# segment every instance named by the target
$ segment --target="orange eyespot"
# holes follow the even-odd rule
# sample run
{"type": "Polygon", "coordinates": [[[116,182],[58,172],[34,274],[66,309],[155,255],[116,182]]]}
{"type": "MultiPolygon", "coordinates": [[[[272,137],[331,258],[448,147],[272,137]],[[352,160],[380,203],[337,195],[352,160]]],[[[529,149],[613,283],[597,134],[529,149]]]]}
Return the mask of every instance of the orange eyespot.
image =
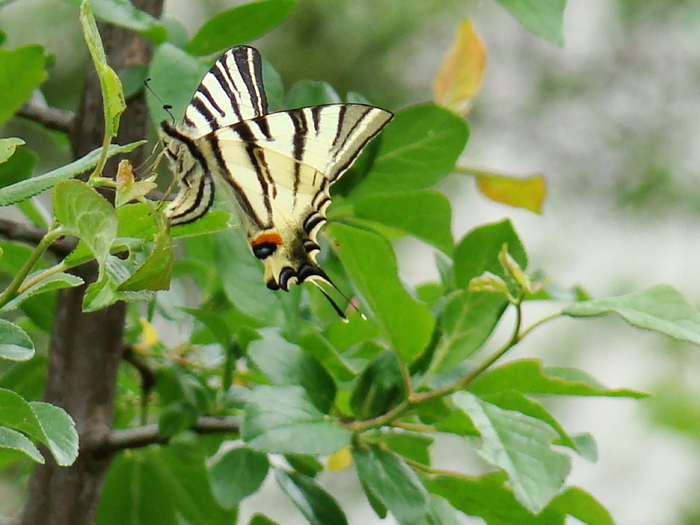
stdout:
{"type": "Polygon", "coordinates": [[[278,246],[282,244],[282,240],[280,236],[277,232],[268,232],[258,235],[251,243],[251,247],[255,256],[261,260],[267,258],[275,252],[278,246]]]}
{"type": "Polygon", "coordinates": [[[282,244],[282,239],[278,232],[274,231],[266,232],[259,234],[256,238],[251,241],[251,245],[253,249],[262,244],[273,244],[278,246],[282,244]]]}

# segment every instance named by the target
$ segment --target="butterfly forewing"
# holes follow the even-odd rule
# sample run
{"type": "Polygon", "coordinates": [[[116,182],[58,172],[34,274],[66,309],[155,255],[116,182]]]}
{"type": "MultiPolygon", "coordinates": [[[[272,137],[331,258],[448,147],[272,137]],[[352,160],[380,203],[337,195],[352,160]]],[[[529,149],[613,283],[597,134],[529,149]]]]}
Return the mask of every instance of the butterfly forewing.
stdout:
{"type": "Polygon", "coordinates": [[[204,77],[185,112],[184,123],[193,130],[192,137],[200,137],[220,128],[267,114],[267,100],[263,85],[261,57],[255,48],[247,46],[237,46],[225,52],[204,77]]]}

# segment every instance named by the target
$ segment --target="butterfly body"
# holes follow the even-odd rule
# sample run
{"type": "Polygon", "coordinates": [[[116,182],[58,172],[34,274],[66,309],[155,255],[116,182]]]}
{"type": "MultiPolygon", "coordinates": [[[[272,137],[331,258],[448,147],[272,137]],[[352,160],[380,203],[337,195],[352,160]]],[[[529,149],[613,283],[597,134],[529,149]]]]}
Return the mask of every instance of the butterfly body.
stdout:
{"type": "Polygon", "coordinates": [[[215,185],[233,201],[253,254],[264,262],[266,283],[269,288],[288,291],[290,284],[312,280],[331,282],[316,262],[318,232],[326,221],[325,213],[330,203],[330,186],[347,170],[363,148],[392,119],[392,114],[379,108],[358,104],[333,104],[269,113],[262,80],[261,59],[256,49],[246,46],[237,46],[227,51],[206,74],[185,112],[183,123],[177,124],[167,121],[161,122],[160,135],[178,183],[178,194],[165,211],[172,224],[189,223],[201,217],[214,201],[215,185]]]}

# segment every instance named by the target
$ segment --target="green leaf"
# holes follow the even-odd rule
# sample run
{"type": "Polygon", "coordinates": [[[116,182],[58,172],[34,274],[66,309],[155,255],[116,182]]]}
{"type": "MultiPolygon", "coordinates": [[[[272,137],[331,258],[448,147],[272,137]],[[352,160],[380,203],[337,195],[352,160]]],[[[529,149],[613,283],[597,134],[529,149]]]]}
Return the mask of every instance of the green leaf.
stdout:
{"type": "Polygon", "coordinates": [[[332,86],[326,82],[306,80],[297,81],[289,90],[283,102],[284,108],[289,109],[307,107],[317,105],[340,103],[341,99],[332,86]]]}
{"type": "Polygon", "coordinates": [[[257,513],[250,518],[248,525],[280,525],[278,522],[274,521],[267,517],[261,514],[257,513]]]}
{"type": "Polygon", "coordinates": [[[390,510],[398,523],[407,525],[412,524],[425,517],[427,510],[427,492],[417,475],[394,453],[373,446],[368,448],[358,448],[353,450],[353,455],[357,469],[358,475],[366,491],[370,492],[390,510]]]}
{"type": "Polygon", "coordinates": [[[383,334],[404,362],[410,362],[422,352],[430,340],[434,324],[434,320],[428,306],[410,296],[399,279],[395,256],[389,243],[381,236],[364,230],[337,223],[329,226],[329,232],[337,243],[336,252],[372,313],[383,334]]]}
{"type": "Polygon", "coordinates": [[[281,76],[278,72],[268,61],[263,58],[262,63],[262,74],[264,86],[270,111],[277,111],[283,108],[282,103],[285,96],[285,90],[281,76]]]}
{"type": "Polygon", "coordinates": [[[252,317],[263,320],[269,325],[279,324],[283,315],[280,295],[272,292],[264,285],[260,261],[255,258],[239,231],[226,231],[215,236],[216,246],[214,265],[222,281],[224,290],[228,298],[241,310],[252,317]]]}
{"type": "Polygon", "coordinates": [[[231,228],[229,221],[231,217],[229,213],[223,210],[210,210],[205,216],[191,223],[177,225],[171,228],[171,238],[188,237],[213,233],[227,230],[231,228]]]}
{"type": "Polygon", "coordinates": [[[103,267],[117,233],[118,217],[114,208],[96,191],[81,181],[75,180],[61,181],[55,188],[53,200],[56,219],[65,229],[66,233],[77,236],[85,242],[94,255],[98,263],[103,267]]]}
{"type": "Polygon", "coordinates": [[[226,10],[211,18],[201,27],[185,47],[186,51],[194,55],[200,56],[209,55],[216,52],[257,38],[285,20],[289,15],[296,4],[296,0],[258,0],[260,1],[246,3],[226,10]]]}
{"type": "Polygon", "coordinates": [[[582,522],[589,525],[614,525],[614,521],[606,508],[591,495],[579,487],[569,487],[555,498],[548,508],[567,514],[576,518],[582,522]]]}
{"type": "MultiPolygon", "coordinates": [[[[0,125],[9,119],[23,104],[29,100],[33,92],[47,77],[45,69],[46,63],[43,46],[36,44],[29,44],[13,50],[0,49],[0,92],[2,96],[0,100],[0,125]]],[[[0,162],[4,160],[3,156],[0,152],[0,162]]]]}
{"type": "MultiPolygon", "coordinates": [[[[186,107],[189,103],[195,90],[208,70],[208,66],[189,54],[169,43],[158,46],[150,63],[149,73],[151,90],[159,95],[161,100],[166,101],[172,108],[171,112],[179,119],[184,113],[186,107]]],[[[172,118],[163,107],[163,104],[149,89],[146,94],[150,114],[153,122],[158,123],[172,118]]]]}
{"type": "Polygon", "coordinates": [[[44,355],[36,354],[32,360],[17,363],[3,374],[0,377],[0,387],[10,390],[28,400],[38,400],[44,395],[47,372],[47,366],[48,360],[44,355]]]}
{"type": "Polygon", "coordinates": [[[28,334],[22,328],[11,322],[0,318],[0,358],[16,361],[25,361],[31,359],[34,355],[35,351],[33,343],[28,334]]]}
{"type": "Polygon", "coordinates": [[[231,509],[237,505],[244,499],[257,491],[265,479],[270,465],[266,454],[243,447],[238,447],[226,451],[208,467],[208,475],[213,494],[218,504],[227,509],[231,509]]]}
{"type": "MultiPolygon", "coordinates": [[[[30,150],[25,148],[20,148],[5,162],[0,163],[0,188],[8,186],[30,178],[33,174],[37,163],[38,157],[35,153],[30,150]]],[[[29,221],[45,229],[48,229],[47,213],[37,207],[36,203],[30,200],[22,202],[18,206],[19,210],[26,216],[29,221]]],[[[6,139],[0,139],[0,144],[1,142],[6,139]]]]}
{"type": "MultiPolygon", "coordinates": [[[[90,0],[90,4],[97,19],[138,32],[155,43],[159,43],[165,40],[167,36],[166,30],[157,19],[145,12],[135,8],[128,0],[90,0]]],[[[81,6],[81,0],[62,0],[66,3],[77,6],[81,6]]]]}
{"type": "Polygon", "coordinates": [[[387,434],[383,441],[391,450],[404,457],[414,461],[428,466],[431,464],[430,457],[430,448],[435,439],[431,436],[416,432],[410,432],[396,431],[387,434]]]}
{"type": "Polygon", "coordinates": [[[114,256],[109,255],[104,266],[104,270],[97,281],[89,286],[85,294],[83,301],[83,311],[88,312],[95,311],[106,307],[119,300],[130,301],[147,301],[152,299],[155,293],[151,290],[127,291],[118,291],[119,286],[127,280],[135,268],[130,269],[126,263],[114,256]]]}
{"type": "Polygon", "coordinates": [[[109,468],[101,493],[96,522],[99,525],[144,525],[148,524],[169,525],[179,525],[173,494],[161,471],[154,467],[153,458],[154,452],[150,449],[137,450],[118,455],[109,468]]]}
{"type": "Polygon", "coordinates": [[[498,255],[505,243],[508,247],[508,252],[523,270],[527,268],[528,262],[527,256],[520,240],[509,219],[498,222],[482,225],[468,232],[459,243],[454,252],[454,262],[453,277],[455,285],[462,289],[468,289],[470,281],[488,271],[507,281],[507,275],[498,260],[498,255]]]}
{"type": "Polygon", "coordinates": [[[314,457],[310,455],[296,454],[286,454],[284,457],[291,468],[300,473],[310,477],[315,477],[316,475],[324,470],[324,465],[314,457]]]}
{"type": "Polygon", "coordinates": [[[249,343],[247,353],[256,367],[266,375],[274,385],[287,386],[299,385],[305,390],[309,398],[321,412],[328,413],[335,399],[336,387],[332,377],[318,361],[298,346],[287,341],[274,329],[264,329],[260,331],[262,338],[249,343]]]}
{"type": "Polygon", "coordinates": [[[452,506],[468,515],[482,518],[487,525],[564,525],[568,514],[590,525],[614,525],[607,510],[588,494],[578,487],[570,487],[555,497],[550,504],[541,513],[534,515],[518,503],[509,489],[504,485],[505,477],[501,472],[483,475],[479,477],[463,476],[458,477],[436,476],[426,480],[426,485],[431,492],[447,499],[452,506]]]}
{"type": "Polygon", "coordinates": [[[250,393],[242,427],[242,437],[250,447],[265,452],[275,453],[330,454],[350,444],[351,432],[330,420],[315,407],[302,388],[298,386],[280,386],[274,387],[262,385],[250,393]]]}
{"type": "Polygon", "coordinates": [[[387,195],[370,195],[353,200],[355,216],[361,218],[375,221],[399,230],[415,237],[436,247],[448,255],[452,253],[454,242],[451,231],[451,204],[444,194],[434,191],[425,190],[387,195]]]}
{"type": "Polygon", "coordinates": [[[30,404],[17,394],[4,388],[0,388],[0,424],[12,428],[25,434],[31,438],[46,443],[46,438],[38,418],[30,404]]]}
{"type": "Polygon", "coordinates": [[[539,515],[534,515],[526,509],[514,498],[513,494],[504,484],[506,477],[502,472],[495,472],[478,477],[464,476],[435,476],[426,480],[426,485],[429,491],[446,499],[452,506],[469,516],[481,517],[487,525],[564,525],[564,517],[554,513],[547,508],[539,515]]]}
{"type": "Polygon", "coordinates": [[[100,82],[104,109],[105,135],[111,138],[117,135],[120,117],[126,108],[121,82],[113,69],[109,66],[100,35],[88,1],[84,0],[81,5],[80,20],[86,42],[100,82]]]}
{"type": "Polygon", "coordinates": [[[45,437],[42,441],[46,444],[56,460],[56,463],[61,466],[68,466],[72,464],[78,456],[79,446],[79,439],[75,424],[71,417],[62,408],[43,402],[34,401],[29,403],[38,420],[45,437]]]}
{"type": "Polygon", "coordinates": [[[160,435],[170,438],[180,433],[185,431],[195,425],[199,412],[193,405],[183,401],[179,401],[165,405],[161,409],[158,416],[158,430],[160,435]]]}
{"type": "MultiPolygon", "coordinates": [[[[210,487],[206,465],[206,457],[202,447],[189,440],[183,441],[152,451],[152,466],[159,471],[165,487],[172,496],[174,504],[182,518],[190,525],[230,525],[237,522],[237,509],[223,509],[218,505],[210,487]]],[[[160,523],[159,520],[151,523],[160,523]]]]}
{"type": "MultiPolygon", "coordinates": [[[[79,175],[95,167],[101,155],[101,147],[71,163],[62,167],[39,176],[22,181],[0,189],[0,206],[6,206],[20,202],[36,195],[54,186],[59,182],[79,175]]],[[[117,154],[130,152],[138,146],[144,144],[145,140],[121,146],[117,145],[110,145],[107,154],[107,159],[117,154]]]]}
{"type": "Polygon", "coordinates": [[[34,439],[46,444],[60,466],[68,466],[76,459],[78,451],[78,437],[73,421],[63,409],[46,403],[25,401],[21,396],[7,389],[0,388],[0,424],[21,432],[34,439]]]}
{"type": "Polygon", "coordinates": [[[694,307],[675,289],[669,285],[660,284],[646,290],[606,299],[585,301],[572,304],[564,308],[562,313],[574,317],[585,317],[598,316],[610,313],[616,313],[623,317],[630,324],[639,328],[650,330],[684,341],[700,345],[700,312],[694,307]]]}
{"type": "Polygon", "coordinates": [[[506,390],[516,390],[526,394],[537,394],[593,396],[644,398],[647,394],[627,389],[609,389],[584,372],[577,369],[556,367],[544,368],[540,359],[523,359],[510,362],[487,371],[479,376],[470,384],[469,389],[472,393],[481,396],[506,390]]]}
{"type": "Polygon", "coordinates": [[[44,463],[44,459],[39,451],[29,439],[21,433],[11,429],[0,426],[0,449],[4,449],[15,450],[23,453],[36,462],[42,464],[44,463]]]}
{"type": "Polygon", "coordinates": [[[283,490],[305,517],[311,525],[347,525],[347,520],[342,510],[335,499],[327,492],[312,478],[296,472],[287,472],[281,469],[275,469],[275,477],[279,486],[283,490]]]}
{"type": "Polygon", "coordinates": [[[483,400],[504,409],[519,412],[526,415],[540,420],[552,427],[559,435],[556,444],[568,447],[577,452],[580,452],[577,443],[568,434],[557,420],[546,409],[541,403],[527,397],[520,392],[513,390],[503,390],[503,391],[483,396],[483,400]]]}
{"type": "Polygon", "coordinates": [[[356,372],[331,343],[319,333],[315,331],[311,331],[300,335],[299,340],[299,344],[310,354],[320,361],[323,366],[336,378],[340,381],[349,381],[355,377],[356,372]]]}
{"type": "Polygon", "coordinates": [[[441,497],[430,494],[428,512],[428,517],[425,523],[427,525],[463,525],[463,519],[461,515],[448,501],[441,497]]]}
{"type": "Polygon", "coordinates": [[[125,67],[118,72],[118,75],[123,87],[125,99],[128,99],[138,94],[144,88],[144,83],[148,77],[148,66],[144,64],[134,64],[125,67]]]}
{"type": "Polygon", "coordinates": [[[167,225],[167,220],[161,212],[154,212],[159,228],[154,240],[154,247],[144,262],[129,278],[118,286],[117,291],[160,290],[169,290],[174,258],[173,246],[167,225]]]}
{"type": "Polygon", "coordinates": [[[353,196],[421,190],[432,186],[441,180],[453,170],[456,161],[465,147],[469,132],[465,121],[450,111],[434,104],[428,103],[407,108],[398,112],[382,133],[378,152],[371,171],[367,178],[353,191],[353,196]]]}
{"type": "Polygon", "coordinates": [[[511,13],[523,26],[534,34],[558,46],[564,46],[563,23],[564,12],[566,5],[566,0],[498,0],[502,5],[508,9],[511,13]]]}
{"type": "MultiPolygon", "coordinates": [[[[15,153],[17,146],[24,145],[25,141],[19,138],[13,137],[7,138],[0,138],[0,163],[5,163],[15,153]]],[[[6,180],[4,177],[0,179],[2,186],[5,186],[4,181],[6,180]]]]}
{"type": "Polygon", "coordinates": [[[376,417],[386,412],[401,401],[405,395],[405,389],[399,362],[395,352],[387,350],[376,357],[363,371],[355,383],[350,399],[350,406],[353,412],[359,419],[364,420],[376,417]]]}
{"type": "Polygon", "coordinates": [[[552,439],[558,435],[550,426],[539,420],[515,411],[505,410],[486,402],[466,392],[459,392],[453,395],[453,403],[470,417],[481,435],[482,441],[477,451],[484,460],[504,470],[508,475],[516,499],[533,513],[540,513],[560,490],[570,469],[570,457],[551,448],[552,439]]]}
{"type": "Polygon", "coordinates": [[[430,365],[429,376],[448,372],[479,349],[487,340],[495,328],[505,309],[507,304],[500,295],[488,293],[476,293],[463,290],[459,290],[448,297],[440,317],[440,323],[442,334],[430,365]]]}
{"type": "Polygon", "coordinates": [[[20,306],[26,300],[36,295],[47,292],[65,288],[79,286],[84,282],[81,278],[74,275],[63,272],[59,272],[39,281],[25,290],[20,294],[0,308],[0,312],[10,311],[20,306]]]}

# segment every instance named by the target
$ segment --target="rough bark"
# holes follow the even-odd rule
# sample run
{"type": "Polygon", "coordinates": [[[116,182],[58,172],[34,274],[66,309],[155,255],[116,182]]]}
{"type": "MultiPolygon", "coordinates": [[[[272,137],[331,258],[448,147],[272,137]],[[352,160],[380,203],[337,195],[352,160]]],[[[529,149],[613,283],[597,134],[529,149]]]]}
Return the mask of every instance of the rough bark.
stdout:
{"type": "MultiPolygon", "coordinates": [[[[80,456],[71,467],[58,467],[46,453],[47,464],[37,466],[30,479],[28,499],[19,523],[23,525],[86,525],[94,523],[102,481],[112,456],[97,452],[91,445],[105,436],[112,428],[115,389],[118,369],[122,351],[125,304],[119,303],[94,313],[83,313],[81,307],[85,286],[61,291],[49,347],[49,367],[45,400],[66,409],[76,422],[81,442],[80,456]]],[[[101,94],[94,68],[89,65],[81,104],[72,123],[71,140],[75,157],[81,156],[100,146],[104,132],[101,94]]],[[[102,24],[100,28],[110,63],[116,71],[130,65],[147,63],[152,53],[152,45],[135,33],[102,24]]],[[[138,96],[129,101],[129,107],[123,115],[117,142],[121,144],[141,139],[146,135],[148,117],[143,96],[138,96]]],[[[163,0],[134,0],[135,6],[157,17],[161,15],[163,0]]],[[[95,280],[96,265],[86,265],[77,270],[87,283],[95,280]]],[[[144,148],[138,148],[130,158],[132,164],[139,165],[144,157],[144,148]]],[[[115,167],[114,162],[106,168],[105,174],[114,173],[115,167]]]]}

